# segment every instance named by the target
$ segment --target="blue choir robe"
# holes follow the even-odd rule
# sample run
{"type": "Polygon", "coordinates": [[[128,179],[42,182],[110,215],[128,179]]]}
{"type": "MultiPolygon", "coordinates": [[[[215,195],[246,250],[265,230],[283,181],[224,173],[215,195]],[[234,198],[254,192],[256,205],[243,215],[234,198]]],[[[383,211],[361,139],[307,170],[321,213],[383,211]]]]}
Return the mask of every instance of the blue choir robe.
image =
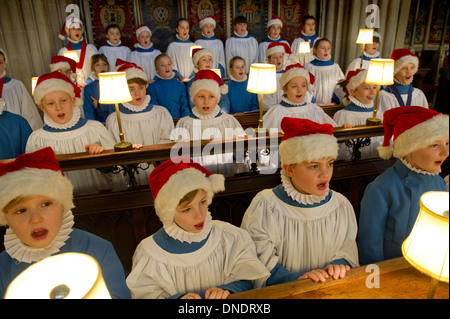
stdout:
{"type": "Polygon", "coordinates": [[[26,119],[21,116],[7,111],[2,111],[4,112],[0,112],[0,160],[5,159],[10,159],[15,158],[20,155],[25,153],[25,149],[27,141],[29,136],[32,132],[32,130],[26,119]]]}
{"type": "Polygon", "coordinates": [[[230,101],[230,114],[246,112],[258,110],[259,108],[258,98],[256,94],[247,91],[248,80],[242,81],[240,82],[232,80],[227,83],[229,89],[227,95],[230,101]]]}
{"type": "Polygon", "coordinates": [[[107,116],[115,111],[115,104],[103,104],[97,103],[98,107],[95,109],[92,97],[98,101],[100,97],[99,86],[99,80],[97,79],[84,87],[83,96],[83,105],[84,117],[89,120],[96,120],[102,123],[105,123],[107,116]]]}

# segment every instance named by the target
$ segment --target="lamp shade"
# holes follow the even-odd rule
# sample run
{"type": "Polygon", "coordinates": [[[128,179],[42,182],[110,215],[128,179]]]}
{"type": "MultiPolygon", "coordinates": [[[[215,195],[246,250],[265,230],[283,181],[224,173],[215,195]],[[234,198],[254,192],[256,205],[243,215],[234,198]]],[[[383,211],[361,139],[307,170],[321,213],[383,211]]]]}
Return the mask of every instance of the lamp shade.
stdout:
{"type": "Polygon", "coordinates": [[[221,71],[220,69],[212,69],[210,70],[214,72],[221,78],[222,78],[221,71]]]}
{"type": "Polygon", "coordinates": [[[373,43],[373,29],[360,29],[356,43],[359,44],[369,44],[373,43]]]}
{"type": "Polygon", "coordinates": [[[422,272],[435,279],[448,283],[449,281],[449,262],[448,258],[449,248],[449,221],[448,217],[449,203],[449,192],[427,192],[422,195],[420,199],[420,211],[412,231],[402,245],[402,252],[406,260],[416,268],[422,272]]]}
{"type": "Polygon", "coordinates": [[[247,91],[258,94],[269,94],[273,93],[277,91],[276,66],[271,64],[261,63],[255,63],[250,66],[249,78],[248,80],[247,91]]]}
{"type": "Polygon", "coordinates": [[[368,70],[366,79],[365,83],[380,85],[390,85],[394,83],[393,77],[394,77],[394,59],[371,59],[368,70]]]}
{"type": "Polygon", "coordinates": [[[310,44],[309,42],[300,42],[299,49],[299,53],[309,53],[311,51],[310,44]]]}
{"type": "Polygon", "coordinates": [[[63,52],[63,56],[71,59],[78,63],[79,62],[79,58],[77,53],[75,53],[77,52],[72,50],[70,51],[65,51],[63,52]]]}
{"type": "Polygon", "coordinates": [[[193,50],[196,49],[200,49],[203,47],[200,45],[194,45],[190,46],[190,55],[191,59],[193,55],[193,50]]]}
{"type": "Polygon", "coordinates": [[[34,93],[34,91],[39,77],[32,77],[32,96],[34,93]]]}
{"type": "Polygon", "coordinates": [[[5,295],[5,299],[109,299],[111,298],[103,278],[100,267],[95,259],[88,255],[77,253],[65,253],[46,258],[30,266],[12,281],[7,290],[5,295]]]}
{"type": "Polygon", "coordinates": [[[106,104],[112,104],[119,103],[128,102],[132,100],[129,90],[125,72],[107,72],[98,74],[99,82],[99,88],[100,94],[99,103],[106,104]]]}

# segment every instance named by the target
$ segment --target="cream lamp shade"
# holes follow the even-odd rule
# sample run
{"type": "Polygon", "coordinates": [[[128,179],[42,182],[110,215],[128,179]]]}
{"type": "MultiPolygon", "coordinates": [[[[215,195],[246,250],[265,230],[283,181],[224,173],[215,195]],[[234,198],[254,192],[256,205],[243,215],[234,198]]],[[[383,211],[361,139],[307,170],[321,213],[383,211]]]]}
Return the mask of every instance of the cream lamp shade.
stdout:
{"type": "Polygon", "coordinates": [[[368,70],[367,77],[365,82],[370,84],[383,85],[390,85],[394,83],[394,59],[371,59],[368,70]]]}
{"type": "Polygon", "coordinates": [[[420,271],[437,280],[449,283],[449,220],[448,216],[449,206],[449,192],[427,192],[422,195],[420,199],[420,211],[411,233],[402,244],[402,252],[405,259],[420,271]]]}
{"type": "Polygon", "coordinates": [[[63,52],[63,56],[64,56],[73,60],[78,63],[79,62],[79,58],[77,53],[76,52],[76,51],[71,50],[73,51],[65,51],[63,52]]]}
{"type": "Polygon", "coordinates": [[[309,53],[311,51],[310,44],[309,42],[300,42],[299,49],[299,53],[309,53]]]}
{"type": "Polygon", "coordinates": [[[253,63],[250,67],[247,91],[258,94],[269,94],[277,92],[276,73],[276,66],[271,64],[261,63],[253,63]]]}
{"type": "Polygon", "coordinates": [[[356,43],[359,44],[369,44],[373,43],[373,29],[360,29],[356,43]]]}
{"type": "Polygon", "coordinates": [[[98,74],[99,82],[99,90],[100,94],[99,103],[106,104],[122,103],[131,101],[132,99],[129,90],[125,72],[107,72],[98,74]]]}
{"type": "Polygon", "coordinates": [[[190,46],[190,55],[191,59],[193,55],[193,50],[196,49],[200,49],[203,47],[200,45],[194,45],[190,46]]]}
{"type": "Polygon", "coordinates": [[[34,93],[34,91],[39,77],[32,77],[31,81],[32,83],[32,96],[34,93]]]}
{"type": "Polygon", "coordinates": [[[4,299],[111,299],[102,275],[100,267],[96,260],[88,255],[77,253],[65,253],[46,258],[30,266],[12,281],[7,290],[4,299]]]}
{"type": "Polygon", "coordinates": [[[214,72],[221,78],[222,78],[221,71],[220,69],[212,69],[210,70],[214,72]]]}

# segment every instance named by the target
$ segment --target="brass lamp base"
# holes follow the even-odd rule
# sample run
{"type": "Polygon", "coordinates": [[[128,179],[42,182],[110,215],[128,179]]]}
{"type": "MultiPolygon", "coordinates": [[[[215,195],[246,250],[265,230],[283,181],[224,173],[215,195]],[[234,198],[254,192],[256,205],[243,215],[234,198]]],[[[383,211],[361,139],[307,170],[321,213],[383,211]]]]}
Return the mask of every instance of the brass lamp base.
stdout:
{"type": "Polygon", "coordinates": [[[132,150],[132,143],[128,142],[120,142],[114,145],[114,151],[116,152],[127,151],[132,150]]]}
{"type": "Polygon", "coordinates": [[[372,126],[381,125],[382,123],[381,119],[377,118],[368,118],[366,121],[366,125],[368,126],[372,126]]]}
{"type": "Polygon", "coordinates": [[[269,131],[267,128],[259,127],[257,128],[254,129],[254,130],[257,135],[259,135],[263,134],[267,135],[269,131]]]}

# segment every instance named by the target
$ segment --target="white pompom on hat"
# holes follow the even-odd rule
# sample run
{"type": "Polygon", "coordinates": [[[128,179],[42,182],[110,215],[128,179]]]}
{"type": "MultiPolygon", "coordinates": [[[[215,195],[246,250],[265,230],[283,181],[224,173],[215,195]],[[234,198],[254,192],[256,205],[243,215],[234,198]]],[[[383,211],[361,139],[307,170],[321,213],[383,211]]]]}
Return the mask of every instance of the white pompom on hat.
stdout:
{"type": "Polygon", "coordinates": [[[162,163],[155,168],[151,173],[148,180],[150,189],[154,200],[154,205],[156,213],[165,227],[172,225],[176,214],[176,209],[179,204],[181,199],[190,192],[200,189],[204,190],[207,194],[207,198],[208,206],[212,201],[214,194],[225,189],[225,179],[223,175],[217,174],[213,174],[199,164],[188,158],[182,157],[176,157],[162,163]]]}
{"type": "Polygon", "coordinates": [[[395,62],[394,63],[394,75],[398,73],[406,64],[411,63],[415,65],[416,73],[419,67],[419,60],[417,56],[407,49],[402,48],[400,49],[396,49],[392,52],[391,57],[395,62]]]}
{"type": "Polygon", "coordinates": [[[0,163],[0,225],[8,225],[4,215],[4,208],[13,200],[17,198],[22,198],[39,195],[48,197],[56,200],[63,205],[64,212],[67,212],[74,207],[73,200],[73,187],[69,179],[65,177],[61,169],[53,151],[50,146],[32,153],[26,153],[18,156],[14,161],[6,163],[0,163]]]}
{"type": "Polygon", "coordinates": [[[307,80],[308,90],[309,91],[313,91],[314,87],[315,77],[299,63],[295,64],[293,64],[286,67],[284,72],[279,81],[282,88],[286,86],[292,78],[299,77],[303,77],[307,80]]]}
{"type": "Polygon", "coordinates": [[[211,15],[204,18],[199,21],[199,27],[201,28],[207,23],[211,23],[216,29],[216,17],[215,17],[211,15]]]}
{"type": "Polygon", "coordinates": [[[147,75],[143,69],[136,64],[131,62],[126,61],[119,59],[116,60],[116,65],[115,70],[118,72],[125,72],[126,74],[126,80],[130,80],[134,78],[138,78],[148,82],[148,78],[147,75]]]}
{"type": "Polygon", "coordinates": [[[276,15],[273,15],[271,19],[268,21],[267,26],[266,28],[269,29],[272,25],[277,24],[281,26],[282,29],[284,25],[281,18],[276,15]]]}
{"type": "Polygon", "coordinates": [[[385,159],[389,159],[393,156],[397,158],[401,159],[412,152],[423,148],[431,144],[440,138],[449,137],[449,116],[421,106],[406,106],[390,109],[383,113],[384,139],[383,145],[377,148],[381,158],[385,159]],[[393,137],[393,148],[390,144],[393,137]]]}
{"type": "Polygon", "coordinates": [[[222,80],[214,71],[210,70],[201,70],[196,73],[193,83],[190,88],[189,94],[192,102],[194,103],[194,99],[197,93],[202,90],[205,90],[212,93],[217,99],[217,104],[220,100],[222,95],[228,93],[228,85],[224,84],[222,80]]]}
{"type": "Polygon", "coordinates": [[[333,126],[329,124],[321,124],[307,119],[284,117],[281,122],[281,129],[285,133],[279,146],[279,151],[282,164],[288,165],[305,162],[310,162],[324,158],[332,158],[336,159],[338,154],[338,145],[337,140],[333,135],[333,126]]]}
{"type": "Polygon", "coordinates": [[[75,106],[83,106],[83,101],[81,98],[81,92],[80,88],[76,85],[66,76],[57,71],[53,71],[53,72],[42,75],[39,77],[33,94],[34,100],[37,105],[41,105],[42,101],[46,94],[57,91],[62,91],[66,92],[73,98],[75,98],[75,106]]]}

